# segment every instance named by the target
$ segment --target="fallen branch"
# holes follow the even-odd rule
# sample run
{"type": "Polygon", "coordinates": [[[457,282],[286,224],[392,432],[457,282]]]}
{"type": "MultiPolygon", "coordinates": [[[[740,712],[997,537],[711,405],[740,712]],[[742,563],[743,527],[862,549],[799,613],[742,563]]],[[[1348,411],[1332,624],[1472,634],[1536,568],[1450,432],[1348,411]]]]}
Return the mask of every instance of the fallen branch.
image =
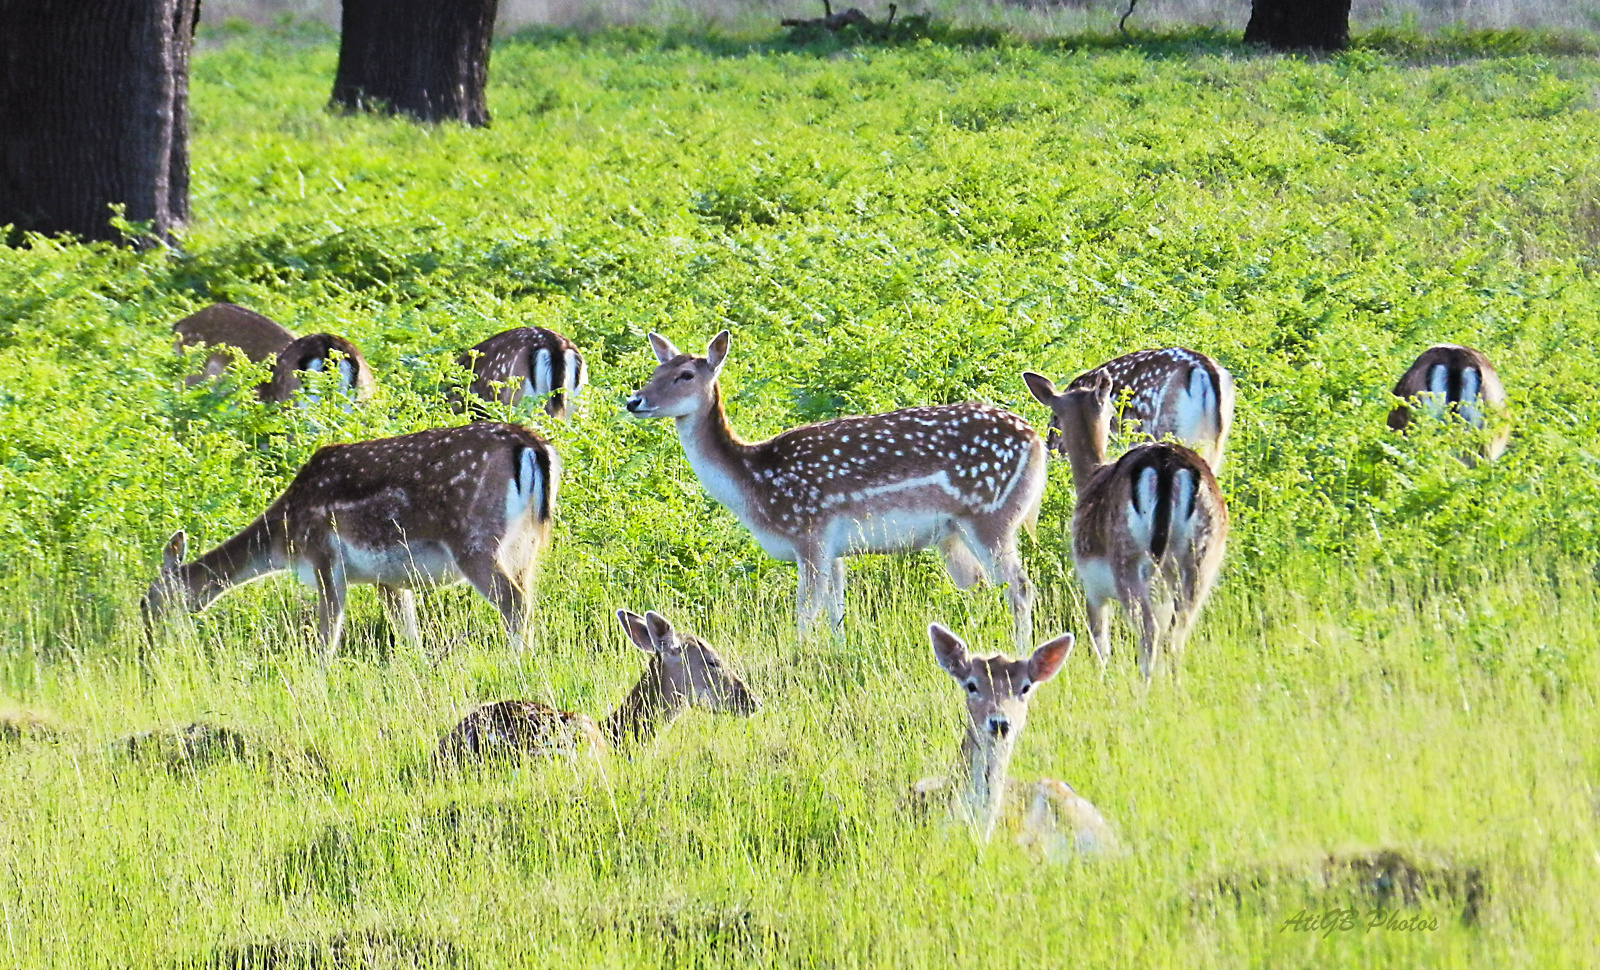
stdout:
{"type": "Polygon", "coordinates": [[[897,12],[897,5],[893,3],[889,4],[889,15],[882,25],[878,25],[867,15],[857,8],[851,7],[837,13],[832,12],[830,0],[823,0],[825,15],[821,18],[788,18],[780,21],[780,26],[792,28],[819,28],[837,32],[847,26],[854,26],[864,31],[877,27],[886,34],[893,22],[897,12]]]}

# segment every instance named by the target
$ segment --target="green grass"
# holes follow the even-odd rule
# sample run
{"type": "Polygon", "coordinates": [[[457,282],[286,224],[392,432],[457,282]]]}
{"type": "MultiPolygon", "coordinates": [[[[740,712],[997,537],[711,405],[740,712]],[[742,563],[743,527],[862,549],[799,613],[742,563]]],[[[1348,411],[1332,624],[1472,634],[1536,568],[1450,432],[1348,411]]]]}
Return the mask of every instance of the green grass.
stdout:
{"type": "MultiPolygon", "coordinates": [[[[0,742],[0,962],[20,966],[317,965],[315,953],[445,965],[645,965],[1586,966],[1597,960],[1597,592],[1600,192],[1599,66],[1581,48],[1520,34],[1451,41],[1382,38],[1326,61],[1260,56],[1211,33],[1038,43],[932,27],[889,44],[756,40],[635,30],[529,33],[494,50],[488,131],[328,114],[335,48],[315,34],[250,32],[203,51],[194,62],[194,220],[179,255],[44,242],[0,253],[0,655],[9,702],[49,715],[57,740],[0,742]],[[996,591],[955,592],[930,557],[855,562],[843,641],[800,645],[792,632],[793,566],[771,562],[693,480],[668,424],[628,422],[618,403],[649,372],[648,329],[696,347],[724,326],[735,333],[725,384],[734,426],[752,436],[836,414],[978,398],[1045,420],[1017,377],[1027,367],[1062,379],[1125,350],[1179,342],[1213,354],[1234,372],[1241,394],[1224,487],[1235,522],[1223,579],[1178,676],[1139,684],[1125,628],[1108,678],[1082,652],[1036,700],[1014,773],[1066,778],[1109,816],[1131,853],[1106,864],[1056,867],[899,810],[906,785],[949,766],[962,726],[957,690],[932,662],[922,629],[937,618],[986,651],[1003,645],[1009,618],[996,591]],[[454,422],[437,390],[455,350],[519,323],[553,326],[585,347],[595,385],[569,426],[529,413],[566,459],[555,544],[542,568],[535,650],[508,656],[488,605],[459,588],[424,596],[425,638],[450,652],[435,666],[395,646],[369,593],[356,593],[346,650],[326,673],[312,659],[309,596],[284,579],[242,589],[163,638],[142,675],[137,598],[173,528],[206,547],[249,521],[318,445],[454,422]],[[693,713],[637,757],[435,775],[426,757],[436,737],[476,702],[519,695],[598,715],[619,699],[639,668],[608,612],[653,607],[720,646],[767,702],[749,721],[693,713]],[[371,408],[272,411],[222,389],[180,390],[170,322],[219,298],[249,304],[300,332],[336,329],[363,346],[383,388],[371,408]],[[1389,385],[1422,347],[1447,340],[1480,346],[1500,367],[1516,429],[1504,459],[1469,470],[1455,460],[1463,435],[1427,425],[1405,439],[1384,430],[1389,385]],[[1385,849],[1481,882],[1486,894],[1472,926],[1449,893],[1420,901],[1436,931],[1283,931],[1296,913],[1375,903],[1294,877],[1323,858],[1385,849]],[[272,750],[317,756],[176,772],[119,755],[118,738],[196,719],[230,725],[272,750]]],[[[1041,589],[1038,630],[1082,629],[1064,533],[1071,478],[1058,463],[1028,564],[1041,589]]]]}

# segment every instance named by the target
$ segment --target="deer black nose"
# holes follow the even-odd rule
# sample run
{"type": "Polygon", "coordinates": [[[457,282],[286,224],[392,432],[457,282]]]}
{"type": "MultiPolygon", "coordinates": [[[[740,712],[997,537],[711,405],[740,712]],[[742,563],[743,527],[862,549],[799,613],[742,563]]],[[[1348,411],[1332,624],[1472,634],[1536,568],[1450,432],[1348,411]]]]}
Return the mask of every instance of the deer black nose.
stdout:
{"type": "Polygon", "coordinates": [[[1000,738],[1006,738],[1009,734],[1011,727],[1008,719],[1002,716],[991,716],[987,722],[989,732],[993,735],[1000,738]]]}
{"type": "Polygon", "coordinates": [[[637,413],[644,404],[642,397],[638,395],[633,395],[626,401],[626,409],[631,413],[637,413]]]}

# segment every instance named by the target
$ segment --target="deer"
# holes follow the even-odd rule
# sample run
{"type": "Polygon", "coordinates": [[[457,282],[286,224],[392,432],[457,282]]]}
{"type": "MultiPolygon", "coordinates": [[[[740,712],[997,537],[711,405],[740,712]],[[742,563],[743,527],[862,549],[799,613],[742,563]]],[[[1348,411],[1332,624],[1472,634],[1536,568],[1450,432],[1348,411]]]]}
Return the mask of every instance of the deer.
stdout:
{"type": "Polygon", "coordinates": [[[748,717],[760,709],[760,701],[708,643],[696,636],[678,633],[666,618],[652,610],[641,616],[624,609],[615,612],[629,641],[647,656],[645,670],[620,705],[597,722],[589,717],[526,700],[504,700],[481,705],[466,715],[440,739],[433,758],[436,765],[515,756],[544,756],[585,752],[600,755],[612,750],[634,748],[650,742],[691,706],[748,717]]]}
{"type": "Polygon", "coordinates": [[[191,387],[220,376],[233,360],[234,348],[252,362],[273,361],[272,378],[254,388],[259,399],[266,403],[286,403],[301,386],[300,371],[323,372],[331,363],[338,374],[339,392],[359,402],[369,398],[376,384],[365,358],[351,341],[337,335],[320,333],[297,338],[283,326],[259,313],[231,303],[218,303],[205,308],[174,323],[177,353],[189,347],[203,345],[211,348],[201,370],[184,378],[185,385],[191,387]]]}
{"type": "MultiPolygon", "coordinates": [[[[587,383],[587,369],[583,358],[574,343],[563,335],[544,328],[521,327],[491,336],[464,352],[458,359],[458,365],[472,372],[473,378],[468,389],[479,398],[512,406],[527,397],[543,397],[546,414],[562,420],[568,416],[570,399],[575,398],[587,383]]],[[[458,412],[464,409],[464,404],[458,400],[454,406],[458,412]]]]}
{"type": "Polygon", "coordinates": [[[1115,854],[1121,850],[1116,836],[1099,811],[1065,782],[1045,777],[1029,784],[1009,777],[1010,760],[1025,725],[1030,702],[1038,687],[1055,677],[1070,656],[1076,639],[1068,632],[1036,648],[1027,659],[1013,660],[1001,655],[973,658],[962,639],[939,623],[931,623],[927,632],[937,663],[963,689],[968,717],[953,775],[926,777],[912,786],[908,797],[912,807],[925,811],[941,796],[949,799],[951,815],[971,826],[980,843],[989,842],[998,823],[1005,818],[1022,846],[1037,849],[1048,858],[1115,854]]]}
{"type": "Polygon", "coordinates": [[[1107,460],[1107,441],[1114,405],[1112,377],[1102,373],[1091,388],[1071,389],[1057,396],[1054,407],[1062,443],[1069,457],[1077,499],[1071,527],[1074,570],[1084,590],[1092,645],[1104,671],[1110,659],[1109,606],[1119,600],[1139,629],[1138,665],[1141,675],[1149,682],[1157,649],[1164,646],[1176,661],[1181,656],[1189,631],[1210,594],[1223,558],[1230,518],[1210,465],[1199,454],[1184,446],[1166,442],[1136,445],[1113,463],[1107,460]]]}
{"type": "MultiPolygon", "coordinates": [[[[1418,356],[1393,388],[1392,394],[1401,400],[1388,414],[1387,425],[1393,431],[1404,432],[1411,422],[1412,410],[1409,402],[1414,400],[1424,412],[1437,419],[1452,413],[1474,428],[1483,430],[1488,423],[1485,412],[1502,412],[1505,404],[1505,392],[1493,365],[1481,351],[1460,345],[1442,344],[1430,347],[1418,356]]],[[[1484,441],[1479,452],[1484,459],[1493,461],[1503,453],[1509,440],[1509,427],[1501,427],[1484,441]]],[[[1476,463],[1474,455],[1464,454],[1460,459],[1470,467],[1476,463]]]]}
{"type": "Polygon", "coordinates": [[[825,607],[834,634],[840,633],[844,613],[845,557],[868,553],[899,553],[937,547],[957,588],[968,589],[983,579],[1006,584],[1017,642],[1030,643],[1033,589],[1017,550],[1018,528],[1035,529],[1046,478],[1046,455],[1042,441],[1022,418],[993,406],[969,403],[908,408],[883,414],[843,417],[791,429],[763,442],[746,442],[732,432],[723,407],[718,379],[732,339],[725,329],[710,341],[705,357],[684,354],[659,333],[648,334],[658,364],[647,383],[627,400],[626,409],[638,418],[672,417],[688,462],[706,491],[737,517],[769,557],[798,564],[797,609],[800,636],[807,636],[825,607]]]}
{"type": "Polygon", "coordinates": [[[141,603],[150,642],[157,626],[173,611],[199,612],[232,588],[277,572],[289,571],[318,594],[318,631],[325,665],[335,655],[341,636],[348,585],[373,584],[391,622],[410,645],[421,650],[413,590],[467,581],[499,611],[514,652],[524,647],[535,560],[549,538],[560,471],[560,460],[552,447],[534,432],[514,424],[482,422],[369,441],[325,446],[312,455],[282,494],[244,529],[189,563],[185,532],[175,532],[164,549],[161,570],[141,603]]]}
{"type": "MultiPolygon", "coordinates": [[[[1139,351],[1118,357],[1076,377],[1067,387],[1068,391],[1092,389],[1103,374],[1109,379],[1119,404],[1116,427],[1120,429],[1123,421],[1137,421],[1137,432],[1159,442],[1170,435],[1205,456],[1214,473],[1220,473],[1235,406],[1235,389],[1231,374],[1209,356],[1180,346],[1139,351]]],[[[1051,449],[1066,454],[1062,438],[1062,395],[1048,378],[1029,371],[1022,376],[1034,397],[1053,412],[1047,444],[1051,449]]]]}

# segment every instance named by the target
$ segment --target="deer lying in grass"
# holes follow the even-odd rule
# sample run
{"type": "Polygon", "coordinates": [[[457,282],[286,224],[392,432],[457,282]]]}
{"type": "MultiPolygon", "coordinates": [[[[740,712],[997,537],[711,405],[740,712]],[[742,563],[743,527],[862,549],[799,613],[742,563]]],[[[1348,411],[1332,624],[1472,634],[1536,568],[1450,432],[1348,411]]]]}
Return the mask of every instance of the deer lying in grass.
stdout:
{"type": "Polygon", "coordinates": [[[194,561],[185,564],[186,536],[179,530],[165,548],[161,571],[142,604],[150,631],[170,610],[199,611],[232,587],[287,569],[319,593],[318,631],[328,659],[340,640],[348,584],[375,584],[387,613],[408,642],[420,648],[412,589],[466,580],[499,610],[515,650],[522,647],[536,556],[548,538],[559,473],[559,460],[553,449],[535,433],[516,425],[486,422],[319,449],[266,511],[243,530],[194,561]]]}
{"type": "MultiPolygon", "coordinates": [[[[1111,382],[1113,399],[1126,402],[1114,417],[1120,429],[1122,421],[1137,421],[1139,432],[1159,441],[1171,435],[1205,457],[1215,473],[1221,470],[1228,435],[1233,418],[1235,395],[1232,375],[1209,356],[1185,348],[1173,347],[1136,352],[1118,357],[1076,377],[1068,386],[1067,392],[1094,389],[1103,374],[1111,382]]],[[[1035,398],[1053,411],[1048,446],[1066,452],[1061,439],[1063,396],[1048,378],[1028,371],[1023,378],[1035,398]]]]}
{"type": "Polygon", "coordinates": [[[576,397],[587,382],[587,367],[576,347],[568,338],[548,329],[523,327],[496,334],[475,345],[459,357],[458,364],[474,373],[469,392],[484,400],[513,406],[526,397],[548,397],[543,406],[551,417],[566,418],[571,398],[576,397]]]}
{"type": "MultiPolygon", "coordinates": [[[[1487,426],[1486,411],[1496,415],[1504,409],[1505,393],[1494,367],[1482,352],[1465,346],[1442,344],[1428,348],[1420,355],[1395,385],[1392,393],[1401,400],[1388,415],[1388,426],[1394,431],[1405,431],[1411,420],[1411,399],[1426,413],[1439,420],[1451,412],[1477,430],[1487,426]]],[[[1487,460],[1495,460],[1505,451],[1509,438],[1509,428],[1502,427],[1483,443],[1480,453],[1487,460]]],[[[1472,455],[1462,455],[1462,460],[1470,466],[1476,462],[1472,455]]]]}
{"type": "Polygon", "coordinates": [[[187,347],[204,345],[212,348],[201,370],[184,378],[188,387],[219,377],[232,361],[234,348],[252,362],[274,361],[271,379],[254,389],[259,398],[266,403],[286,403],[302,385],[301,371],[321,372],[331,367],[338,372],[339,392],[359,402],[368,398],[375,387],[374,377],[363,355],[348,339],[327,333],[312,334],[297,339],[290,331],[263,315],[234,304],[220,302],[175,322],[176,350],[181,353],[187,347]]]}
{"type": "Polygon", "coordinates": [[[1136,446],[1111,464],[1105,452],[1114,401],[1111,377],[1102,374],[1091,388],[1070,390],[1056,397],[1055,409],[1064,447],[1070,459],[1077,498],[1072,524],[1074,570],[1084,588],[1092,643],[1103,668],[1110,661],[1109,612],[1111,601],[1120,601],[1139,630],[1138,666],[1147,681],[1157,652],[1163,642],[1176,660],[1214,582],[1223,557],[1229,522],[1226,507],[1210,467],[1194,450],[1166,442],[1136,446]]]}
{"type": "Polygon", "coordinates": [[[959,779],[939,775],[921,780],[910,790],[913,802],[923,807],[942,795],[950,796],[952,813],[973,827],[980,841],[987,842],[1002,816],[1015,828],[1017,841],[1051,858],[1074,854],[1102,854],[1118,852],[1118,840],[1096,808],[1064,782],[1052,778],[1024,784],[1008,777],[1009,763],[1026,721],[1029,703],[1037,687],[1054,677],[1071,654],[1075,638],[1067,633],[1039,647],[1027,660],[1011,660],[1003,656],[971,657],[963,640],[936,622],[927,631],[938,664],[964,689],[968,719],[959,757],[959,779]]]}
{"type": "Polygon", "coordinates": [[[599,753],[612,748],[647,743],[692,705],[748,717],[761,707],[744,682],[725,664],[715,650],[698,637],[678,633],[664,617],[652,611],[642,617],[623,609],[616,613],[630,641],[649,657],[645,671],[621,704],[598,723],[587,716],[561,711],[532,701],[506,700],[482,705],[467,715],[439,741],[434,757],[436,764],[501,757],[570,754],[583,750],[599,753]]]}
{"type": "Polygon", "coordinates": [[[884,414],[840,418],[789,430],[763,442],[747,443],[733,434],[724,413],[718,380],[731,339],[725,329],[711,341],[705,358],[684,354],[658,333],[648,336],[659,364],[646,385],[630,397],[626,408],[637,417],[672,417],[689,462],[707,492],[736,515],[770,557],[798,563],[798,628],[806,634],[825,605],[835,632],[843,621],[846,557],[864,553],[897,553],[938,546],[955,585],[964,590],[984,578],[1007,584],[1016,641],[1030,643],[1033,590],[1017,551],[1017,529],[1035,525],[1045,482],[1046,458],[1043,443],[1021,417],[978,403],[916,407],[884,414]]]}

